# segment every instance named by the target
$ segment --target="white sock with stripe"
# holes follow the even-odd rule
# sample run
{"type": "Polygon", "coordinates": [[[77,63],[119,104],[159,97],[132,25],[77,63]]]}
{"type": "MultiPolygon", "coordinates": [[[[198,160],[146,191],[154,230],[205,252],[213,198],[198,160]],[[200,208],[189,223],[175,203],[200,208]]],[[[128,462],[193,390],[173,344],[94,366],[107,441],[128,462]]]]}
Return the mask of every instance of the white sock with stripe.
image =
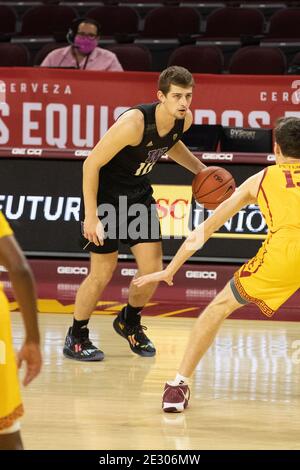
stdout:
{"type": "Polygon", "coordinates": [[[177,373],[174,381],[169,381],[168,383],[173,386],[182,385],[182,384],[187,385],[188,385],[188,378],[178,373],[177,373]]]}

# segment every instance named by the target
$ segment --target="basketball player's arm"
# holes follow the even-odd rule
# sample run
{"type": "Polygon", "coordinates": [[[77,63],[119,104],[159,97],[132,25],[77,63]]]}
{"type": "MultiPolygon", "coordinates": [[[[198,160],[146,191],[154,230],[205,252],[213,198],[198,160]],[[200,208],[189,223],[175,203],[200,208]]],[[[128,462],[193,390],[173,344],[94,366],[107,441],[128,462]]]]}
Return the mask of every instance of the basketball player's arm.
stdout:
{"type": "Polygon", "coordinates": [[[256,202],[258,191],[263,175],[264,171],[261,171],[246,180],[232,195],[232,196],[218,206],[212,215],[193,230],[179,249],[170,264],[162,271],[144,276],[140,277],[133,281],[135,285],[140,286],[144,285],[150,282],[157,282],[163,280],[173,286],[173,277],[186,260],[204,245],[214,232],[220,228],[226,221],[232,217],[242,208],[246,205],[256,202]]]}
{"type": "MultiPolygon", "coordinates": [[[[207,167],[186,147],[186,146],[180,139],[168,152],[168,156],[173,160],[190,171],[194,174],[199,173],[202,169],[207,167]]],[[[189,129],[191,125],[193,120],[191,111],[189,110],[186,115],[184,127],[183,131],[185,132],[189,129]]]]}
{"type": "Polygon", "coordinates": [[[36,296],[34,280],[31,270],[24,255],[13,235],[0,238],[0,262],[8,271],[10,279],[12,283],[15,296],[21,312],[25,330],[25,338],[24,343],[18,355],[18,365],[20,366],[24,359],[28,367],[22,384],[26,385],[37,376],[40,371],[42,362],[39,345],[40,339],[38,325],[36,296]]]}
{"type": "Polygon", "coordinates": [[[83,164],[83,192],[85,213],[84,228],[84,236],[91,242],[95,243],[96,245],[103,244],[103,237],[97,235],[96,228],[99,223],[97,215],[97,197],[98,189],[101,184],[101,167],[105,166],[118,152],[128,145],[138,145],[142,139],[144,128],[144,118],[142,112],[138,110],[129,110],[114,123],[94,148],[83,164]]]}

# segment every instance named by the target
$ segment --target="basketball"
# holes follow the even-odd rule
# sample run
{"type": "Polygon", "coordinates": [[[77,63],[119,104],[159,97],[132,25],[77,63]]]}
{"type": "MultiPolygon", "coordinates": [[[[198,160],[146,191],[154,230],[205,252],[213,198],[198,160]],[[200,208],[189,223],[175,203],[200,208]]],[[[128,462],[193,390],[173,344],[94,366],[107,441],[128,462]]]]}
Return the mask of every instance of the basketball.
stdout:
{"type": "Polygon", "coordinates": [[[204,169],[195,176],[192,183],[192,191],[194,199],[208,209],[215,209],[220,203],[224,201],[232,195],[236,187],[234,179],[230,172],[221,167],[215,166],[211,166],[204,169]]]}

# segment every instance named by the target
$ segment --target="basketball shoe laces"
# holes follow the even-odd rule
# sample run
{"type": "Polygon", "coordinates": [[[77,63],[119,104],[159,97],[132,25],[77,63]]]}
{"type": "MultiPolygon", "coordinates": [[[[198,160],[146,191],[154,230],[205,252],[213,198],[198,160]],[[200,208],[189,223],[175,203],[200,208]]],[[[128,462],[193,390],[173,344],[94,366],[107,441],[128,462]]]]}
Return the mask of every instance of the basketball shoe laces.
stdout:
{"type": "Polygon", "coordinates": [[[148,337],[144,334],[144,330],[147,330],[147,327],[143,325],[139,324],[132,326],[127,324],[126,326],[127,328],[127,335],[130,336],[134,336],[134,337],[138,344],[143,345],[145,345],[150,341],[148,337]]]}

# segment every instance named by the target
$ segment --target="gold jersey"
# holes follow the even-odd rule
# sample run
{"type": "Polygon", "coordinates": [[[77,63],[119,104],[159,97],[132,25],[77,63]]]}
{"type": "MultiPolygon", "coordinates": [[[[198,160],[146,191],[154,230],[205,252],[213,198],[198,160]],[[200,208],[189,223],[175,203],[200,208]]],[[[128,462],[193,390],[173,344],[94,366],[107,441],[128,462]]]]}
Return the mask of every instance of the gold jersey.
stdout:
{"type": "Polygon", "coordinates": [[[258,204],[264,216],[270,232],[274,233],[284,229],[285,236],[292,237],[300,234],[300,160],[299,163],[291,163],[279,164],[266,168],[258,193],[258,204]]]}
{"type": "MultiPolygon", "coordinates": [[[[0,430],[4,430],[12,425],[23,413],[23,407],[20,394],[19,383],[17,373],[17,369],[15,361],[15,353],[13,349],[11,331],[9,305],[0,282],[0,391],[1,395],[0,404],[0,430]]],[[[0,210],[0,238],[7,236],[14,234],[4,216],[0,210]]]]}
{"type": "Polygon", "coordinates": [[[299,163],[278,164],[266,169],[258,192],[258,203],[267,223],[269,230],[268,236],[255,256],[246,263],[235,273],[234,278],[235,287],[242,298],[247,301],[256,303],[263,313],[270,317],[294,292],[300,288],[300,272],[299,268],[300,262],[300,160],[299,163]]]}
{"type": "Polygon", "coordinates": [[[1,211],[0,212],[0,238],[5,236],[12,235],[13,233],[13,232],[5,218],[1,211]]]}
{"type": "MultiPolygon", "coordinates": [[[[12,230],[9,225],[7,221],[1,211],[0,212],[0,238],[13,234],[12,230]]],[[[2,285],[0,281],[0,290],[2,289],[2,285]]]]}

